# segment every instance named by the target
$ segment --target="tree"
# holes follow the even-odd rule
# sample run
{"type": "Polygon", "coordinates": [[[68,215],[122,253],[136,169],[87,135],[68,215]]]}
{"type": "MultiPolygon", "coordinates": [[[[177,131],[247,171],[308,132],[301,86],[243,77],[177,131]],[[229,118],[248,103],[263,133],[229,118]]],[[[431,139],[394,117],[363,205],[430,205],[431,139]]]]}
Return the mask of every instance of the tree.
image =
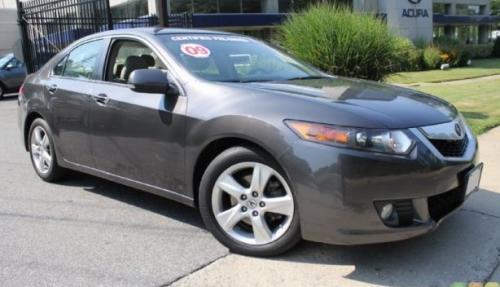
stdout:
{"type": "Polygon", "coordinates": [[[492,0],[491,3],[491,9],[492,15],[499,15],[500,17],[500,0],[492,0]]]}

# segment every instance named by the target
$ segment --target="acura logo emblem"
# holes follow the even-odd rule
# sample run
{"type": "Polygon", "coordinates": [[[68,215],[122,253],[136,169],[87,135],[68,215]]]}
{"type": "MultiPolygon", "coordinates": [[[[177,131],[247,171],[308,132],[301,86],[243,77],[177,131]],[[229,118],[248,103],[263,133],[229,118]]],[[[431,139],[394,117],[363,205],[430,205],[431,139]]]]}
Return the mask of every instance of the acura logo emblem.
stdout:
{"type": "Polygon", "coordinates": [[[458,124],[455,124],[455,131],[458,137],[462,137],[462,126],[461,128],[460,124],[456,123],[458,124]]]}
{"type": "Polygon", "coordinates": [[[408,0],[410,3],[415,4],[419,4],[422,0],[408,0]]]}

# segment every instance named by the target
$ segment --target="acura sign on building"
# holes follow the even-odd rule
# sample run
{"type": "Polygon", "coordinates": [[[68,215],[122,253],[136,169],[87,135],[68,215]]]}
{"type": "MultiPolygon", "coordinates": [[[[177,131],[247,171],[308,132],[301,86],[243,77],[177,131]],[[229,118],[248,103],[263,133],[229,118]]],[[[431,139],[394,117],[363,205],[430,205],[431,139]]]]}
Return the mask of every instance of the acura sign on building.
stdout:
{"type": "Polygon", "coordinates": [[[404,36],[414,40],[420,39],[428,41],[432,40],[433,33],[432,4],[432,0],[379,0],[379,9],[380,13],[385,14],[387,18],[387,22],[389,26],[402,36],[404,36]]]}

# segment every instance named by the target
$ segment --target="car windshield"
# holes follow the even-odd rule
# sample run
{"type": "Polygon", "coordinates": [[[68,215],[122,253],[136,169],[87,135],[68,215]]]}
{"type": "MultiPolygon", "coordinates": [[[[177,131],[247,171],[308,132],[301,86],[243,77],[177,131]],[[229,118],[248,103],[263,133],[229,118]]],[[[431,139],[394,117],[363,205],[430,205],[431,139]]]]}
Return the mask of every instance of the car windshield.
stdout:
{"type": "Polygon", "coordinates": [[[2,68],[12,59],[13,55],[12,54],[8,54],[0,58],[0,68],[2,68]]]}
{"type": "Polygon", "coordinates": [[[228,82],[247,82],[274,81],[296,79],[318,78],[323,77],[321,73],[262,43],[253,39],[236,35],[180,34],[160,36],[163,42],[177,61],[193,74],[206,80],[228,82]]]}

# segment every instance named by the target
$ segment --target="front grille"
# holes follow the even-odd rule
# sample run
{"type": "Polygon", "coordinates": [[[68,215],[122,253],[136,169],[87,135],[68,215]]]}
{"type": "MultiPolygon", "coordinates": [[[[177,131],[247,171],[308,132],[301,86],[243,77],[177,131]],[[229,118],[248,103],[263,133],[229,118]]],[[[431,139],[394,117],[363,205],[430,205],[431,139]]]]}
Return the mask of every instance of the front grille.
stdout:
{"type": "Polygon", "coordinates": [[[460,140],[437,140],[431,139],[430,141],[439,152],[445,157],[459,157],[463,156],[467,148],[469,141],[467,136],[460,140]]]}
{"type": "Polygon", "coordinates": [[[428,203],[429,211],[431,218],[437,222],[441,219],[460,206],[464,202],[465,198],[465,193],[462,187],[459,187],[445,193],[433,196],[428,198],[428,203]]]}

